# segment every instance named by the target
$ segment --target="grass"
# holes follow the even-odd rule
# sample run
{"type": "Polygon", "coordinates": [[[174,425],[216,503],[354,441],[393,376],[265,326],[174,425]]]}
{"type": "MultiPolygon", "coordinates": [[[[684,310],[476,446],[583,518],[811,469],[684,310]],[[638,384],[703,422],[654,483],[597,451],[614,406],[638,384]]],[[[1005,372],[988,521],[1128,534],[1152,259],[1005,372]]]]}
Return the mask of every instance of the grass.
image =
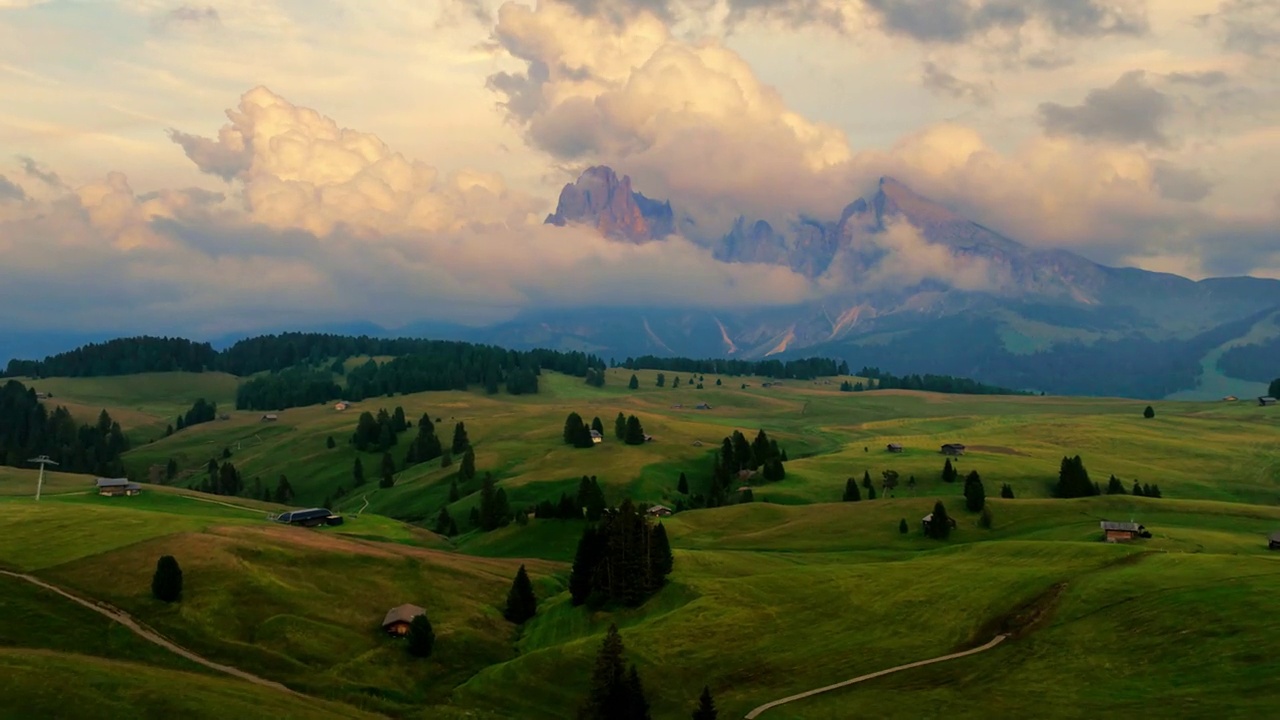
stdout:
{"type": "MultiPolygon", "coordinates": [[[[839,393],[837,383],[788,382],[765,390],[758,379],[705,379],[704,388],[655,388],[655,373],[639,372],[641,390],[625,389],[631,371],[613,370],[604,389],[548,373],[537,396],[430,393],[368,400],[341,414],[328,406],[289,409],[270,425],[245,412],[140,446],[126,457],[132,472],[176,459],[188,484],[225,446],[247,480],[269,488],[284,473],[298,492],[294,507],[332,499],[347,517],[343,526],[305,531],[263,522],[280,505],[153,486],[135,498],[98,498],[82,478],[51,475],[39,505],[28,497],[34,470],[0,470],[0,564],[21,568],[127,610],[189,648],[337,704],[337,712],[375,711],[406,718],[561,718],[572,714],[583,695],[600,638],[614,622],[644,679],[656,718],[687,717],[703,685],[709,685],[725,718],[779,697],[987,641],[999,620],[1059,583],[1066,587],[1039,628],[986,654],[899,675],[770,711],[765,720],[865,717],[1073,717],[1148,710],[1156,702],[1172,716],[1271,716],[1280,710],[1280,694],[1268,682],[1280,668],[1264,651],[1280,641],[1266,603],[1280,588],[1280,557],[1266,550],[1266,536],[1280,527],[1280,414],[1241,403],[1155,403],[1156,419],[1142,419],[1143,402],[1109,399],[945,396],[908,392],[839,393]],[[377,488],[378,454],[363,454],[368,484],[352,489],[350,436],[360,411],[398,406],[413,420],[429,411],[446,445],[458,420],[466,422],[482,475],[489,471],[518,507],[574,491],[582,475],[596,475],[612,500],[673,501],[680,471],[700,491],[720,439],[737,428],[752,434],[761,426],[788,451],[787,479],[755,488],[756,503],[680,513],[663,521],[677,554],[670,585],[639,609],[590,612],[570,604],[565,583],[582,523],[549,519],[445,540],[423,529],[444,505],[464,528],[480,481],[460,482],[461,500],[447,502],[457,469],[425,464],[398,472],[394,488],[377,488]],[[1063,454],[1081,454],[1095,481],[1111,475],[1160,484],[1165,500],[1112,496],[1060,501],[1046,497],[1063,454]],[[377,629],[383,612],[405,601],[426,607],[437,632],[437,654],[416,662],[377,629]],[[957,469],[982,473],[994,522],[988,530],[962,509],[961,485],[940,482],[940,443],[970,445],[957,469]],[[519,630],[502,620],[500,610],[515,568],[527,565],[540,599],[539,615],[519,630]],[[162,606],[148,596],[150,575],[160,554],[178,556],[188,582],[183,603],[162,606]],[[905,483],[892,498],[839,504],[846,478],[897,470],[905,483]],[[604,421],[607,441],[591,450],[573,450],[559,441],[569,411],[604,421]],[[945,544],[922,537],[918,522],[939,498],[958,517],[958,529],[945,544]],[[1127,546],[1098,543],[1100,519],[1142,521],[1154,536],[1127,546]],[[631,448],[611,438],[617,412],[638,415],[658,442],[631,448]],[[907,446],[900,456],[882,450],[889,441],[907,446]],[[995,497],[1007,481],[1018,499],[995,497]]],[[[45,609],[27,592],[0,619],[0,637],[21,637],[23,663],[101,654],[146,665],[122,705],[158,714],[169,707],[158,690],[182,670],[54,603],[45,609]],[[46,636],[13,624],[56,625],[59,617],[76,626],[46,636]]],[[[236,715],[241,697],[208,685],[205,703],[236,715]]],[[[37,690],[20,680],[16,697],[41,701],[37,690]]],[[[392,454],[400,459],[412,429],[392,454]]]]}

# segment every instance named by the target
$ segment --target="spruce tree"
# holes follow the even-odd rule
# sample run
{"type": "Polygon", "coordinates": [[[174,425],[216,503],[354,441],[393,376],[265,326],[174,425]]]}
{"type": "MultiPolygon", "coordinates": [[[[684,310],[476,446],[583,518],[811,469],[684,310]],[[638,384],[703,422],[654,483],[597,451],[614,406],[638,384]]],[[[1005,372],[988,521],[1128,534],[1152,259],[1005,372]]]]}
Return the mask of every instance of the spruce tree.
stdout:
{"type": "Polygon", "coordinates": [[[863,488],[868,490],[872,490],[873,488],[870,475],[869,471],[864,471],[864,475],[861,484],[863,488]]]}
{"type": "Polygon", "coordinates": [[[658,523],[652,530],[650,555],[652,567],[652,572],[656,582],[660,583],[665,582],[665,578],[672,572],[674,565],[674,559],[665,528],[662,524],[658,523]]]}
{"type": "Polygon", "coordinates": [[[943,503],[939,500],[935,504],[928,528],[928,533],[929,537],[940,540],[944,540],[948,538],[951,530],[949,517],[943,503]]]}
{"type": "Polygon", "coordinates": [[[619,412],[615,420],[615,435],[618,441],[625,441],[627,433],[627,419],[622,412],[619,412]]]}
{"type": "Polygon", "coordinates": [[[966,501],[966,508],[971,512],[980,512],[985,505],[985,491],[978,472],[975,470],[969,473],[966,478],[964,488],[964,494],[966,501]]]}
{"type": "Polygon", "coordinates": [[[1121,495],[1125,494],[1125,490],[1123,484],[1112,474],[1109,479],[1108,485],[1106,490],[1106,494],[1111,495],[1121,495]]]}
{"type": "Polygon", "coordinates": [[[447,507],[442,507],[437,517],[435,528],[435,533],[442,535],[450,535],[449,531],[453,523],[453,521],[448,511],[447,507]]]}
{"type": "Polygon", "coordinates": [[[847,479],[842,500],[845,502],[857,502],[861,500],[861,496],[857,484],[852,477],[847,479]]]}
{"type": "Polygon", "coordinates": [[[460,420],[455,427],[451,448],[452,454],[457,455],[463,453],[466,449],[470,447],[470,441],[464,423],[460,420]]]}
{"type": "Polygon", "coordinates": [[[274,496],[275,502],[281,504],[285,504],[291,501],[294,497],[294,493],[286,476],[282,474],[278,479],[278,481],[274,496]]]}
{"type": "Polygon", "coordinates": [[[718,720],[718,712],[708,686],[705,686],[699,698],[698,707],[692,714],[692,720],[718,720]]]}
{"type": "Polygon", "coordinates": [[[629,670],[626,687],[626,692],[628,699],[625,720],[651,720],[650,706],[645,696],[643,686],[636,667],[633,663],[629,670]]]}
{"type": "Polygon", "coordinates": [[[1135,480],[1132,490],[1132,495],[1136,497],[1141,497],[1145,495],[1142,487],[1139,482],[1135,480]]]}
{"type": "Polygon", "coordinates": [[[877,496],[876,497],[876,492],[874,487],[870,487],[867,492],[867,500],[875,500],[877,496]]]}
{"type": "Polygon", "coordinates": [[[1006,483],[1002,485],[1001,492],[1001,497],[1004,499],[1014,499],[1014,492],[1012,488],[1009,484],[1006,483]]]}
{"type": "Polygon", "coordinates": [[[656,387],[661,388],[665,386],[665,373],[658,373],[656,380],[656,387]]]}
{"type": "Polygon", "coordinates": [[[180,600],[183,588],[183,574],[175,558],[170,555],[164,555],[159,558],[153,577],[151,586],[153,598],[171,604],[180,600]]]}
{"type": "Polygon", "coordinates": [[[1155,412],[1152,406],[1148,405],[1145,409],[1143,415],[1145,419],[1151,419],[1155,417],[1155,412]]]}
{"type": "Polygon", "coordinates": [[[336,446],[336,441],[332,435],[329,435],[326,441],[326,449],[334,449],[336,446]]]}
{"type": "Polygon", "coordinates": [[[426,658],[432,654],[434,648],[435,636],[432,626],[425,612],[414,617],[410,622],[407,636],[408,644],[407,648],[409,653],[415,657],[426,658]]]}
{"type": "Polygon", "coordinates": [[[537,603],[532,584],[527,574],[525,567],[522,563],[517,573],[508,594],[504,616],[507,620],[516,624],[522,624],[536,615],[537,603]]]}
{"type": "Polygon", "coordinates": [[[469,446],[464,452],[459,471],[459,475],[462,477],[464,481],[470,480],[475,477],[476,472],[475,457],[474,451],[469,446]]]}
{"type": "Polygon", "coordinates": [[[684,472],[681,472],[678,480],[677,491],[682,494],[687,495],[689,492],[689,488],[687,478],[684,472]]]}
{"type": "Polygon", "coordinates": [[[909,527],[905,518],[900,520],[899,529],[900,534],[908,534],[909,530],[909,527]]]}
{"type": "Polygon", "coordinates": [[[448,495],[448,500],[451,504],[457,502],[460,498],[460,494],[456,479],[457,478],[453,478],[450,483],[450,487],[448,495]]]}
{"type": "Polygon", "coordinates": [[[959,474],[954,468],[949,457],[947,458],[942,473],[942,480],[947,483],[954,483],[959,474]]]}
{"type": "Polygon", "coordinates": [[[176,460],[170,457],[166,464],[165,476],[168,481],[171,481],[175,479],[178,473],[178,466],[176,460]]]}
{"type": "Polygon", "coordinates": [[[621,720],[627,716],[629,710],[627,700],[627,681],[623,657],[624,647],[616,625],[611,625],[598,653],[590,682],[588,695],[578,714],[578,720],[621,720]]]}
{"type": "Polygon", "coordinates": [[[604,427],[602,422],[600,418],[597,416],[593,418],[591,425],[591,429],[603,437],[604,433],[604,427]]]}
{"type": "Polygon", "coordinates": [[[627,417],[624,442],[629,445],[642,445],[645,441],[645,434],[639,419],[634,415],[627,417]]]}
{"type": "Polygon", "coordinates": [[[564,425],[563,434],[563,440],[564,444],[573,445],[577,444],[580,436],[583,423],[581,416],[576,412],[571,412],[567,417],[564,425]]]}
{"type": "Polygon", "coordinates": [[[632,374],[629,381],[628,386],[629,390],[635,390],[639,388],[639,382],[637,376],[634,374],[632,374]]]}

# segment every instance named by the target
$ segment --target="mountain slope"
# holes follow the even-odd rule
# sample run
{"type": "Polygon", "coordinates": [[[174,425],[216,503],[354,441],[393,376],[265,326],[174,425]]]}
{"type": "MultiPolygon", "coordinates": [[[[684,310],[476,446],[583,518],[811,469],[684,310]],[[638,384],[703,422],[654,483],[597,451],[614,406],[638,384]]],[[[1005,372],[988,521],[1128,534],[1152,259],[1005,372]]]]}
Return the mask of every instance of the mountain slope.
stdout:
{"type": "Polygon", "coordinates": [[[546,217],[545,224],[564,226],[571,223],[591,225],[608,238],[638,243],[660,239],[670,235],[674,228],[674,217],[670,203],[652,200],[632,190],[629,176],[618,177],[611,168],[599,166],[587,169],[575,183],[567,184],[561,192],[556,212],[546,217]]]}

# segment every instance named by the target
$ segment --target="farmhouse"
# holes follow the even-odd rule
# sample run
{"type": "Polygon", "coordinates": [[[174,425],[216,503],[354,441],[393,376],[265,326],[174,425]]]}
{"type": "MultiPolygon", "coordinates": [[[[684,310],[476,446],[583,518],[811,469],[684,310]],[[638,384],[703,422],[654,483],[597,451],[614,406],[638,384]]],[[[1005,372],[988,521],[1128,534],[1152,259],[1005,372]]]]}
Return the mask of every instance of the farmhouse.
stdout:
{"type": "Polygon", "coordinates": [[[278,420],[278,415],[273,413],[261,415],[261,422],[274,422],[278,420]]]}
{"type": "Polygon", "coordinates": [[[405,604],[388,610],[382,623],[382,629],[390,635],[398,637],[404,636],[408,633],[410,624],[415,617],[425,614],[425,609],[411,604],[405,604]]]}
{"type": "Polygon", "coordinates": [[[602,443],[603,439],[602,435],[599,431],[592,429],[590,433],[593,444],[598,444],[602,443]]]}
{"type": "Polygon", "coordinates": [[[36,396],[37,400],[44,400],[48,399],[52,397],[52,393],[42,392],[36,392],[36,396]]]}
{"type": "Polygon", "coordinates": [[[1272,533],[1269,539],[1269,550],[1280,550],[1280,532],[1272,533]]]}
{"type": "Polygon", "coordinates": [[[343,518],[333,513],[328,509],[320,508],[312,508],[286,512],[274,517],[275,521],[285,524],[307,527],[316,527],[322,525],[336,526],[343,524],[343,518]]]}
{"type": "Polygon", "coordinates": [[[712,406],[707,403],[701,403],[696,406],[696,409],[701,410],[711,410],[712,406]]]}
{"type": "MultiPolygon", "coordinates": [[[[933,514],[931,513],[922,518],[922,526],[925,533],[927,534],[933,521],[933,514]]],[[[957,526],[956,518],[948,516],[949,525],[954,530],[957,526]]]]}
{"type": "Polygon", "coordinates": [[[891,453],[903,453],[903,446],[898,443],[891,443],[887,445],[887,451],[891,453]]]}
{"type": "Polygon", "coordinates": [[[668,507],[661,505],[654,505],[647,509],[646,514],[652,517],[667,517],[671,515],[673,511],[668,507]]]}
{"type": "Polygon", "coordinates": [[[945,455],[954,456],[959,456],[965,453],[966,446],[962,444],[954,443],[946,444],[941,446],[941,453],[945,455]]]}
{"type": "Polygon", "coordinates": [[[349,408],[349,403],[344,401],[340,401],[334,404],[334,410],[339,412],[344,411],[349,408]]]}
{"type": "Polygon", "coordinates": [[[1260,406],[1271,406],[1277,404],[1277,399],[1273,397],[1267,396],[1262,397],[1258,398],[1260,406]]]}
{"type": "Polygon", "coordinates": [[[1145,527],[1139,524],[1131,522],[1123,522],[1101,521],[1100,526],[1104,533],[1104,540],[1109,543],[1130,541],[1139,537],[1150,537],[1150,534],[1146,532],[1145,527]]]}
{"type": "Polygon", "coordinates": [[[96,485],[99,495],[104,497],[125,496],[132,496],[140,494],[141,488],[139,484],[131,482],[126,478],[117,478],[113,479],[103,478],[96,478],[96,485]]]}

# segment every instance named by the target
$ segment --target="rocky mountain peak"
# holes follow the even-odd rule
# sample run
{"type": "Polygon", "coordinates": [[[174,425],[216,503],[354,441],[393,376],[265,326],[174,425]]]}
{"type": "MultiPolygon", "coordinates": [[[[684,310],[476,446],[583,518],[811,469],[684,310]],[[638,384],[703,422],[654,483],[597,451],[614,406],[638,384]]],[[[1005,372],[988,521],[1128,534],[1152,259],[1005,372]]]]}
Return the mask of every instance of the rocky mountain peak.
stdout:
{"type": "Polygon", "coordinates": [[[590,225],[607,237],[637,244],[666,237],[674,231],[674,215],[669,202],[660,202],[633,191],[630,176],[619,176],[609,166],[593,166],[584,171],[574,183],[566,184],[561,192],[556,211],[547,217],[545,223],[562,226],[572,223],[590,225]]]}

